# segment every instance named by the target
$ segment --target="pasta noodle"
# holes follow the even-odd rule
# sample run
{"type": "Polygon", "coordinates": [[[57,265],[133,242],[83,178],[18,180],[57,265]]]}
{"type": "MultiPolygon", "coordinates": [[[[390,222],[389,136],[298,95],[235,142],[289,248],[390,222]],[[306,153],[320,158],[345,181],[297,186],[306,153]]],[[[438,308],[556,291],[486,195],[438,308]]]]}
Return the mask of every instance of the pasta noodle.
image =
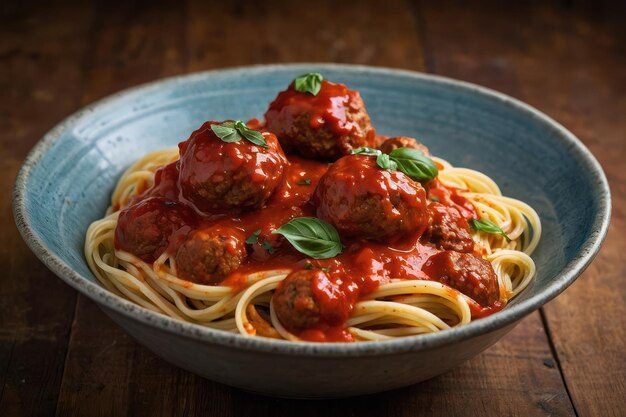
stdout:
{"type": "MultiPolygon", "coordinates": [[[[289,332],[278,320],[272,302],[272,293],[289,272],[287,268],[257,272],[248,275],[244,286],[203,285],[184,280],[177,276],[177,269],[174,257],[164,253],[151,265],[130,253],[115,249],[114,238],[120,209],[126,207],[134,197],[153,185],[155,169],[178,159],[178,148],[149,153],[130,167],[121,177],[114,191],[106,217],[91,224],[86,235],[84,252],[89,266],[100,283],[110,291],[147,309],[199,325],[249,336],[262,335],[298,341],[297,336],[289,332]],[[264,317],[259,311],[267,312],[264,317]]],[[[473,239],[482,249],[484,257],[490,262],[497,276],[500,289],[500,303],[504,305],[529,285],[535,274],[535,264],[530,256],[538,244],[541,234],[541,224],[537,213],[525,203],[502,195],[496,183],[484,174],[473,170],[454,167],[442,159],[432,158],[440,166],[439,179],[443,185],[466,190],[460,194],[473,204],[481,218],[487,219],[499,226],[511,240],[497,234],[473,231],[473,239]]],[[[439,282],[420,279],[391,279],[355,304],[347,323],[347,329],[357,340],[372,341],[435,332],[466,324],[472,320],[471,306],[476,302],[453,288],[439,282]]]]}

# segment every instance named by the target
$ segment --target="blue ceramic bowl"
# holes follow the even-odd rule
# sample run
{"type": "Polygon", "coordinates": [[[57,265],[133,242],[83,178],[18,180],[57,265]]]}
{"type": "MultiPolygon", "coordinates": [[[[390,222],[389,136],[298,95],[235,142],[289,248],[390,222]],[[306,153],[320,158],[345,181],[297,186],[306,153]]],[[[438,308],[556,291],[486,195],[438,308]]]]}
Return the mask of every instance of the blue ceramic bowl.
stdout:
{"type": "Polygon", "coordinates": [[[89,106],[66,119],[46,135],[29,154],[17,178],[14,194],[14,217],[23,237],[37,256],[64,281],[100,305],[105,312],[138,341],[168,361],[210,379],[265,394],[298,397],[335,397],[376,392],[404,386],[438,375],[484,350],[513,328],[521,319],[566,289],[591,262],[608,230],[611,194],[600,165],[578,139],[559,124],[529,106],[491,90],[445,78],[404,71],[356,66],[306,64],[262,66],[207,72],[168,79],[124,91],[89,106]],[[267,105],[296,75],[314,70],[323,73],[327,79],[344,83],[361,92],[374,125],[380,134],[414,136],[426,143],[433,153],[457,165],[480,170],[495,179],[505,194],[526,201],[538,211],[544,226],[543,239],[533,256],[539,272],[534,282],[503,311],[465,326],[443,332],[389,341],[354,344],[327,344],[297,343],[247,337],[204,328],[154,313],[110,293],[98,284],[83,258],[84,235],[89,224],[104,215],[112,189],[123,170],[143,154],[156,149],[174,146],[207,119],[245,119],[252,116],[262,117],[267,105]]]}

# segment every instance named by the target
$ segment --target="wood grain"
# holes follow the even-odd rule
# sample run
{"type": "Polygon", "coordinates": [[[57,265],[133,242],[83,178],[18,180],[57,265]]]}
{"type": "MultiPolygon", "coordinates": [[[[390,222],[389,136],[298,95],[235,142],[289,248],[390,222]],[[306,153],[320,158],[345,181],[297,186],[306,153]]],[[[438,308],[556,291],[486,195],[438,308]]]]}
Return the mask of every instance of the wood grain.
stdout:
{"type": "Polygon", "coordinates": [[[42,135],[62,118],[79,107],[80,93],[83,75],[82,60],[88,48],[88,35],[91,19],[90,7],[77,6],[58,10],[51,7],[42,7],[27,13],[21,8],[0,8],[0,130],[0,218],[0,262],[5,270],[0,282],[0,415],[50,415],[54,413],[64,364],[71,322],[74,312],[76,293],[45,268],[26,247],[13,223],[10,197],[16,173],[26,153],[42,135]],[[63,21],[73,21],[72,25],[58,26],[63,21]]]}
{"type": "Polygon", "coordinates": [[[626,356],[624,349],[626,338],[626,294],[619,287],[626,269],[626,243],[622,235],[626,229],[626,173],[623,168],[626,157],[626,130],[624,122],[626,111],[626,57],[622,40],[626,38],[626,13],[622,10],[608,9],[604,11],[625,18],[620,21],[608,20],[600,9],[584,16],[566,9],[561,15],[550,9],[538,9],[535,15],[538,24],[543,30],[536,35],[546,40],[533,52],[536,59],[527,61],[521,70],[534,76],[524,84],[524,96],[527,101],[540,107],[566,125],[589,147],[604,168],[609,181],[614,199],[611,227],[603,248],[595,261],[571,288],[544,308],[548,325],[574,404],[580,415],[623,416],[626,411],[626,356]],[[550,88],[561,93],[546,96],[543,92],[550,88]],[[551,72],[561,74],[556,80],[550,76],[551,72]],[[547,57],[551,58],[549,65],[545,64],[547,57]]]}
{"type": "Polygon", "coordinates": [[[284,400],[258,396],[209,381],[170,365],[136,343],[103,314],[89,299],[77,296],[34,259],[12,225],[9,200],[1,203],[0,258],[9,268],[8,278],[0,281],[0,415],[227,415],[456,415],[574,415],[616,415],[625,408],[626,373],[623,349],[625,338],[625,295],[614,287],[626,270],[623,241],[618,234],[625,229],[626,177],[621,163],[626,155],[624,113],[626,109],[626,55],[622,40],[626,36],[620,9],[606,4],[596,8],[584,3],[508,3],[505,10],[499,3],[474,2],[460,7],[447,2],[343,2],[327,0],[308,7],[291,1],[229,2],[190,0],[180,7],[169,2],[134,1],[121,6],[100,0],[86,5],[62,2],[53,6],[10,4],[0,10],[0,192],[8,195],[22,157],[48,128],[78,107],[126,87],[170,75],[213,68],[275,62],[343,62],[424,70],[483,84],[528,101],[566,125],[588,145],[606,169],[615,197],[612,228],[598,259],[573,287],[546,307],[543,316],[535,312],[495,346],[455,370],[418,385],[388,393],[333,402],[284,400]],[[606,317],[618,318],[608,327],[606,317]]]}
{"type": "MultiPolygon", "coordinates": [[[[283,39],[295,39],[306,35],[306,28],[315,25],[316,14],[305,15],[306,24],[302,25],[295,17],[299,12],[297,7],[288,3],[274,3],[257,11],[249,8],[216,9],[214,5],[193,1],[189,6],[187,32],[187,69],[198,70],[256,62],[258,50],[275,51],[264,58],[268,61],[307,61],[309,53],[315,55],[315,60],[328,61],[337,59],[336,51],[343,49],[341,56],[354,57],[352,62],[383,65],[393,65],[413,69],[424,69],[416,21],[410,14],[402,13],[396,2],[385,10],[376,10],[383,20],[395,20],[395,34],[391,33],[391,48],[384,48],[389,38],[383,25],[378,26],[378,31],[370,31],[367,38],[354,43],[351,50],[343,46],[334,44],[336,39],[344,39],[358,32],[359,27],[368,23],[367,18],[375,12],[373,3],[371,13],[363,13],[366,18],[351,22],[355,26],[345,25],[350,11],[349,7],[335,9],[334,18],[327,22],[333,31],[311,42],[312,49],[300,48],[300,41],[287,42],[283,39]],[[210,11],[212,19],[226,23],[219,32],[205,21],[210,11]],[[201,41],[218,37],[226,44],[220,49],[206,47],[212,44],[201,41]],[[358,57],[358,48],[363,42],[376,52],[358,57]],[[273,32],[263,31],[262,24],[278,28],[273,32]],[[281,25],[273,25],[278,15],[283,21],[281,25]],[[245,50],[239,52],[238,45],[248,45],[245,50]],[[405,33],[414,33],[408,38],[405,33]]],[[[242,393],[165,366],[150,354],[135,346],[114,327],[106,326],[107,336],[114,340],[107,347],[108,354],[120,365],[114,372],[107,372],[108,367],[101,367],[92,360],[102,346],[88,346],[98,339],[92,325],[94,316],[82,308],[89,301],[80,300],[68,358],[67,380],[79,379],[84,392],[77,392],[72,385],[62,392],[59,405],[60,415],[68,414],[72,411],[96,408],[106,415],[121,409],[131,409],[138,414],[166,414],[181,410],[180,405],[187,405],[194,415],[212,407],[221,414],[252,412],[256,414],[276,411],[268,407],[268,399],[242,393]],[[186,391],[186,401],[181,404],[174,395],[165,396],[157,401],[150,395],[151,387],[161,388],[169,382],[179,388],[181,380],[190,386],[204,388],[186,391]],[[85,374],[70,367],[75,364],[74,358],[89,362],[92,372],[85,374]],[[110,408],[114,397],[120,402],[118,408],[110,408]],[[73,350],[74,345],[80,346],[79,341],[84,341],[86,348],[73,350]],[[134,393],[132,402],[127,400],[129,391],[134,393]],[[219,395],[206,396],[206,389],[219,395]],[[94,389],[103,391],[98,395],[91,394],[94,389]],[[132,367],[130,374],[126,371],[130,362],[132,367]],[[222,400],[218,403],[213,402],[216,397],[222,400]],[[117,381],[126,381],[120,386],[117,381]],[[103,407],[96,407],[101,401],[103,407]]],[[[524,323],[518,333],[538,340],[543,349],[538,352],[519,351],[519,359],[512,360],[496,350],[485,354],[485,358],[461,369],[468,375],[478,379],[484,370],[484,362],[496,369],[508,366],[518,366],[523,370],[532,362],[543,382],[538,392],[551,393],[545,398],[535,394],[503,397],[492,406],[511,412],[522,409],[532,414],[543,413],[544,407],[553,408],[565,415],[571,408],[557,370],[546,368],[542,362],[553,360],[537,315],[534,319],[535,326],[524,323]]],[[[404,390],[404,395],[412,398],[418,408],[426,403],[441,407],[449,393],[457,390],[448,377],[428,382],[443,394],[436,400],[419,388],[404,390]]],[[[360,414],[377,413],[385,410],[396,402],[382,397],[375,401],[379,406],[373,408],[370,401],[360,408],[360,414]]],[[[474,403],[494,402],[488,390],[477,390],[471,397],[474,403]]],[[[284,415],[296,410],[298,402],[284,402],[284,415]]],[[[520,345],[502,344],[499,348],[509,351],[520,345]]],[[[95,42],[97,46],[111,44],[111,40],[95,42]]],[[[354,407],[354,403],[346,400],[343,407],[354,407]]],[[[106,54],[106,48],[98,47],[99,54],[106,54]]],[[[322,409],[309,406],[313,413],[322,409]]],[[[512,394],[516,391],[507,380],[512,394]]],[[[106,81],[98,76],[98,84],[106,81]]]]}
{"type": "Polygon", "coordinates": [[[306,7],[287,0],[255,2],[240,1],[228,3],[216,1],[189,0],[187,33],[188,72],[220,67],[279,62],[332,62],[397,66],[410,69],[422,69],[423,61],[415,23],[408,11],[407,3],[400,1],[383,2],[369,1],[355,3],[339,1],[320,1],[306,7]]]}
{"type": "MultiPolygon", "coordinates": [[[[177,375],[175,370],[156,378],[151,372],[152,366],[145,366],[146,372],[140,375],[134,373],[134,367],[143,365],[145,354],[149,356],[148,362],[159,362],[152,355],[137,345],[98,310],[92,302],[81,296],[77,305],[64,373],[64,377],[58,399],[57,415],[135,415],[132,411],[142,394],[152,398],[155,391],[161,392],[165,382],[170,390],[176,385],[170,375],[177,375]]],[[[91,51],[86,60],[84,89],[82,99],[84,104],[130,86],[181,72],[184,66],[181,47],[184,34],[184,12],[164,2],[143,1],[127,3],[122,6],[102,1],[94,4],[94,12],[99,17],[94,25],[92,36],[90,41],[91,51]]],[[[166,404],[156,403],[160,408],[166,404]]],[[[173,397],[177,402],[180,397],[173,397]]]]}
{"type": "Polygon", "coordinates": [[[600,161],[608,177],[614,198],[612,222],[606,242],[597,259],[572,287],[544,308],[549,333],[578,415],[622,415],[626,409],[626,362],[623,347],[626,340],[626,294],[617,288],[626,268],[626,245],[621,235],[626,228],[625,194],[626,190],[626,174],[622,167],[626,156],[625,126],[623,116],[626,111],[626,57],[622,40],[626,35],[626,28],[619,16],[625,17],[624,8],[601,4],[598,9],[583,9],[580,4],[554,8],[544,3],[514,5],[517,9],[507,11],[516,15],[517,19],[502,19],[502,10],[479,3],[461,10],[441,3],[429,3],[420,8],[426,23],[427,53],[428,60],[438,73],[475,82],[501,90],[530,103],[562,123],[582,140],[600,161]],[[449,31],[443,23],[451,21],[457,22],[449,31]]]}

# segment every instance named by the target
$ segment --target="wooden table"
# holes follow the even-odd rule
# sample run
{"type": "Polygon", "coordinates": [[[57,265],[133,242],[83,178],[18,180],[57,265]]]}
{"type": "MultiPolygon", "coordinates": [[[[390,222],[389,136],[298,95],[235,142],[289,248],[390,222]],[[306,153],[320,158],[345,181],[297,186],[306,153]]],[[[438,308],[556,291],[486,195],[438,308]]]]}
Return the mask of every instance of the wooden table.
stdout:
{"type": "Polygon", "coordinates": [[[105,0],[46,6],[24,1],[0,5],[0,185],[1,204],[0,259],[5,271],[0,281],[0,415],[228,415],[419,415],[566,415],[595,416],[626,415],[626,315],[624,283],[626,272],[626,168],[626,21],[623,8],[610,5],[593,6],[570,1],[526,5],[511,1],[505,7],[479,2],[459,8],[445,2],[366,1],[349,5],[337,0],[303,4],[279,0],[256,4],[241,2],[228,3],[189,0],[183,7],[174,7],[171,2],[137,1],[115,7],[105,0]],[[611,183],[614,205],[611,229],[599,255],[582,277],[561,296],[530,316],[499,343],[457,369],[422,384],[384,394],[333,402],[281,400],[256,396],[203,379],[168,364],[131,340],[92,303],[55,277],[27,250],[12,221],[10,195],[15,175],[26,153],[49,128],[80,107],[123,88],[167,76],[214,68],[263,63],[301,61],[343,62],[403,68],[440,74],[492,87],[532,104],[572,130],[600,160],[611,183]]]}

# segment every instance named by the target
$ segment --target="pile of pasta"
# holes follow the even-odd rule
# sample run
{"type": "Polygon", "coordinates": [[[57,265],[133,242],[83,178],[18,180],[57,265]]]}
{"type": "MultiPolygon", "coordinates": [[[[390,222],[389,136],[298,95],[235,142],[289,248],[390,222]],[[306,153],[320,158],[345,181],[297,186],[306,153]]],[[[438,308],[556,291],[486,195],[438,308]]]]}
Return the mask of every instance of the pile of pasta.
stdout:
{"type": "MultiPolygon", "coordinates": [[[[84,249],[87,262],[97,278],[108,290],[145,308],[177,319],[220,330],[239,333],[246,336],[262,336],[294,340],[300,340],[284,328],[277,319],[271,303],[273,291],[290,270],[271,270],[250,274],[243,289],[220,285],[213,286],[196,284],[178,277],[174,257],[164,253],[152,264],[148,264],[132,254],[115,249],[114,236],[119,213],[137,194],[153,185],[155,169],[178,159],[178,148],[151,152],[131,166],[121,177],[113,193],[106,217],[91,224],[87,232],[84,249]]],[[[535,275],[535,264],[530,256],[537,246],[541,236],[541,224],[537,213],[528,205],[521,201],[503,196],[497,184],[485,174],[470,169],[454,167],[441,158],[432,158],[441,167],[438,178],[444,185],[466,190],[460,194],[473,204],[482,219],[487,219],[500,227],[510,240],[500,235],[473,231],[473,240],[483,249],[483,257],[490,262],[497,276],[500,290],[500,302],[503,306],[527,287],[535,275]]],[[[466,324],[472,320],[471,305],[474,301],[456,290],[436,281],[422,280],[391,279],[365,298],[356,303],[347,322],[347,330],[359,341],[384,339],[435,332],[466,324]]]]}

